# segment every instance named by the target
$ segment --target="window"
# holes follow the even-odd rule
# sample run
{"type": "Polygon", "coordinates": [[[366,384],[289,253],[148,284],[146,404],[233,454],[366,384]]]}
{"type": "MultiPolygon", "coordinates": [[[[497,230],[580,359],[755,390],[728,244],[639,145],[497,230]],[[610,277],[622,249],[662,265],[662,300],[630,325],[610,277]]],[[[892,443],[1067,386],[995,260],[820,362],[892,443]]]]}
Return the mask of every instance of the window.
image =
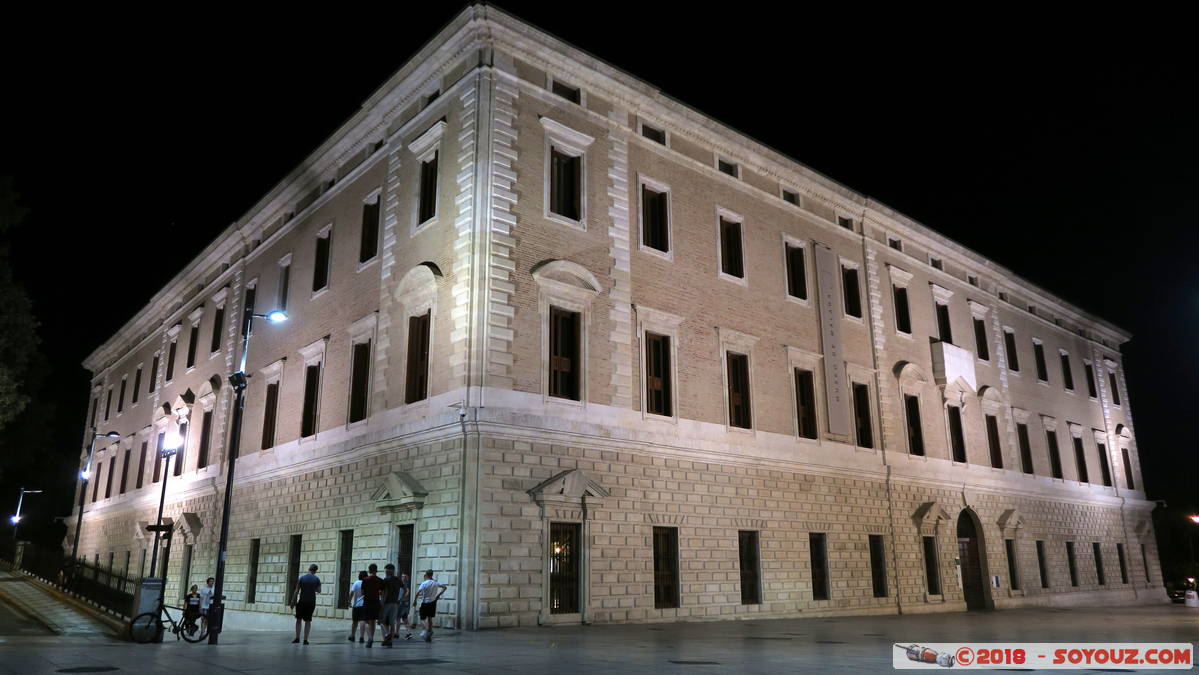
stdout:
{"type": "Polygon", "coordinates": [[[212,333],[210,341],[210,353],[218,352],[221,349],[222,343],[224,316],[224,305],[216,306],[214,310],[212,329],[212,333]]]}
{"type": "Polygon", "coordinates": [[[669,192],[664,189],[659,189],[643,183],[641,187],[642,209],[642,242],[644,246],[662,252],[669,252],[669,192]]]}
{"type": "Polygon", "coordinates": [[[142,368],[139,364],[135,372],[133,386],[131,393],[131,403],[136,404],[139,399],[139,395],[142,379],[142,368]]]}
{"type": "Polygon", "coordinates": [[[429,362],[431,309],[422,315],[409,317],[406,381],[406,403],[413,403],[428,398],[429,362]]]}
{"type": "Polygon", "coordinates": [[[666,133],[663,129],[656,128],[642,122],[642,128],[641,132],[642,136],[650,140],[665,146],[667,143],[666,133]]]}
{"type": "Polygon", "coordinates": [[[814,376],[812,371],[795,368],[794,372],[796,391],[798,430],[799,437],[813,439],[818,437],[814,383],[814,376]]]}
{"type": "Polygon", "coordinates": [[[322,363],[319,362],[305,366],[305,381],[301,423],[301,437],[309,437],[315,435],[317,431],[318,417],[319,393],[322,363]]]}
{"type": "Polygon", "coordinates": [[[280,263],[279,268],[279,283],[277,300],[276,305],[280,311],[286,311],[288,305],[287,303],[289,290],[290,274],[290,263],[291,257],[289,254],[285,259],[285,261],[280,263]]]}
{"type": "Polygon", "coordinates": [[[645,332],[646,409],[648,413],[670,417],[672,412],[670,337],[653,333],[645,332]]]}
{"type": "Polygon", "coordinates": [[[1128,449],[1127,447],[1122,447],[1121,450],[1125,476],[1126,480],[1126,487],[1131,490],[1136,490],[1135,482],[1133,478],[1133,470],[1128,449]]]}
{"type": "Polygon", "coordinates": [[[1041,588],[1050,588],[1050,582],[1047,569],[1047,564],[1044,541],[1036,540],[1036,549],[1041,588]]]}
{"type": "Polygon", "coordinates": [[[440,95],[440,90],[434,90],[424,98],[424,108],[429,107],[440,95]]]}
{"type": "Polygon", "coordinates": [[[785,247],[787,282],[788,294],[793,297],[801,299],[807,299],[806,270],[803,247],[787,243],[785,247]]]}
{"type": "Polygon", "coordinates": [[[1119,389],[1118,388],[1116,375],[1114,371],[1109,370],[1108,375],[1111,398],[1114,406],[1120,406],[1121,404],[1119,389]]]}
{"type": "Polygon", "coordinates": [[[938,337],[942,342],[953,343],[951,323],[948,304],[940,302],[936,302],[935,306],[938,331],[938,337]]]}
{"type": "Polygon", "coordinates": [[[1078,574],[1074,542],[1070,541],[1066,543],[1066,548],[1068,569],[1071,586],[1075,587],[1079,586],[1078,574]]]}
{"type": "Polygon", "coordinates": [[[573,221],[582,221],[582,156],[568,154],[552,146],[550,153],[550,212],[573,221]]]}
{"type": "Polygon", "coordinates": [[[826,542],[826,534],[811,532],[809,536],[810,562],[812,578],[812,600],[829,600],[829,575],[826,542]]]}
{"type": "Polygon", "coordinates": [[[721,216],[719,220],[720,238],[720,253],[721,273],[740,279],[744,277],[741,229],[741,223],[737,221],[721,216]]]}
{"type": "Polygon", "coordinates": [[[211,441],[213,411],[207,409],[203,414],[197,461],[197,469],[207,467],[209,463],[209,457],[211,441]]]}
{"type": "Polygon", "coordinates": [[[113,478],[115,471],[115,454],[108,460],[108,469],[106,477],[105,495],[105,499],[111,498],[112,494],[113,478]]]}
{"type": "Polygon", "coordinates": [[[1105,444],[1098,441],[1098,437],[1096,442],[1098,458],[1101,471],[1101,478],[1104,486],[1112,487],[1112,478],[1105,444]]]}
{"type": "Polygon", "coordinates": [[[96,418],[98,411],[98,397],[93,397],[91,405],[90,426],[95,427],[96,425],[96,418]]]}
{"type": "Polygon", "coordinates": [[[934,257],[929,257],[929,264],[935,269],[939,270],[943,270],[943,263],[942,259],[934,257]]]}
{"type": "Polygon", "coordinates": [[[921,420],[918,395],[905,394],[904,398],[907,426],[909,452],[914,455],[923,456],[925,452],[923,444],[921,420]]]}
{"type": "Polygon", "coordinates": [[[250,541],[250,547],[247,573],[245,602],[252,605],[256,600],[256,595],[257,577],[260,555],[261,539],[255,538],[250,541]]]}
{"type": "Polygon", "coordinates": [[[752,427],[748,355],[727,351],[726,356],[729,415],[729,426],[748,429],[752,427]]]}
{"type": "Polygon", "coordinates": [[[679,606],[678,587],[678,544],[677,529],[668,527],[653,527],[654,592],[655,608],[674,608],[679,606]]]}
{"type": "Polygon", "coordinates": [[[853,231],[854,229],[854,222],[852,218],[844,216],[838,216],[837,221],[838,225],[848,230],[853,231]]]}
{"type": "Polygon", "coordinates": [[[852,385],[852,389],[857,445],[866,448],[873,448],[873,441],[869,394],[869,385],[855,382],[852,385]]]}
{"type": "Polygon", "coordinates": [[[967,459],[963,428],[961,416],[961,407],[950,405],[947,409],[951,446],[953,461],[962,463],[966,463],[967,459]]]}
{"type": "Polygon", "coordinates": [[[579,612],[580,582],[580,572],[582,555],[581,546],[581,524],[554,522],[550,524],[550,614],[570,614],[579,612]]]}
{"type": "Polygon", "coordinates": [[[180,572],[181,578],[180,590],[181,594],[181,599],[185,599],[188,592],[190,580],[190,573],[192,565],[194,546],[193,544],[186,544],[184,547],[184,554],[180,572]]]}
{"type": "Polygon", "coordinates": [[[110,419],[111,413],[112,402],[113,394],[113,389],[111,386],[107,389],[106,400],[104,419],[106,422],[110,419]]]}
{"type": "MultiPolygon", "coordinates": [[[[434,150],[427,158],[421,161],[420,168],[418,219],[418,224],[423,224],[434,218],[437,214],[438,180],[438,151],[434,150]]],[[[571,218],[578,219],[576,215],[571,218]]]]}
{"type": "Polygon", "coordinates": [[[898,332],[910,335],[912,333],[910,311],[907,292],[907,287],[893,286],[893,297],[896,325],[896,329],[898,332]]]}
{"type": "Polygon", "coordinates": [[[186,368],[189,370],[195,366],[199,334],[199,323],[193,323],[190,330],[186,361],[186,368]]]}
{"type": "Polygon", "coordinates": [[[360,247],[359,263],[364,263],[374,258],[377,254],[378,249],[381,196],[376,193],[371,199],[363,203],[362,209],[360,247]]]}
{"type": "Polygon", "coordinates": [[[1023,472],[1030,475],[1034,473],[1029,435],[1027,425],[1023,423],[1017,423],[1016,427],[1021,461],[1021,467],[1023,472]]]}
{"type": "Polygon", "coordinates": [[[1090,362],[1084,361],[1084,368],[1089,398],[1097,398],[1097,391],[1093,365],[1090,362]]]}
{"type": "Polygon", "coordinates": [[[581,378],[580,342],[581,334],[581,314],[556,307],[551,307],[549,319],[549,396],[573,400],[581,400],[580,390],[581,378]]]}
{"type": "Polygon", "coordinates": [[[1075,456],[1079,481],[1085,483],[1089,482],[1088,472],[1083,442],[1082,438],[1076,436],[1072,438],[1075,456]]]}
{"type": "Polygon", "coordinates": [[[1002,469],[1003,467],[1003,462],[997,418],[995,415],[985,415],[985,424],[992,467],[1002,469]]]}
{"type": "Polygon", "coordinates": [[[1038,381],[1044,382],[1048,382],[1047,369],[1043,345],[1039,340],[1033,339],[1034,355],[1037,377],[1038,381]]]}
{"type": "Polygon", "coordinates": [[[888,246],[892,249],[903,252],[903,243],[900,239],[892,237],[888,237],[888,246]]]}
{"type": "Polygon", "coordinates": [[[931,536],[923,536],[922,540],[926,579],[926,587],[928,595],[941,595],[941,584],[939,576],[939,566],[937,556],[937,549],[935,537],[931,536]]]}
{"type": "Polygon", "coordinates": [[[100,478],[103,471],[103,461],[101,460],[96,462],[96,469],[94,478],[93,493],[91,500],[94,504],[99,498],[99,493],[101,482],[100,478]]]}
{"type": "Polygon", "coordinates": [[[1007,364],[1010,371],[1015,372],[1019,372],[1020,368],[1019,361],[1014,332],[1008,329],[1004,329],[1004,337],[1005,349],[1007,357],[1007,364]]]}
{"type": "Polygon", "coordinates": [[[123,411],[125,397],[127,390],[127,377],[122,377],[119,390],[117,408],[118,415],[123,411]]]}
{"type": "Polygon", "coordinates": [[[264,417],[261,450],[272,448],[275,442],[276,424],[276,417],[277,413],[279,384],[278,382],[273,382],[266,385],[266,389],[264,407],[264,417]]]}
{"type": "Polygon", "coordinates": [[[782,189],[782,197],[785,202],[796,206],[800,206],[800,198],[799,193],[785,189],[782,189]]]}
{"type": "Polygon", "coordinates": [[[555,78],[552,83],[552,92],[556,95],[561,97],[573,103],[577,104],[581,104],[581,90],[576,87],[572,87],[560,81],[555,78]]]}
{"type": "Polygon", "coordinates": [[[1116,542],[1116,547],[1120,572],[1121,582],[1123,584],[1128,584],[1129,582],[1125,552],[1123,543],[1116,542]]]}
{"type": "Polygon", "coordinates": [[[718,170],[722,173],[735,177],[735,178],[739,176],[739,167],[736,163],[724,160],[719,158],[717,162],[718,166],[718,170]]]}
{"type": "Polygon", "coordinates": [[[862,311],[859,284],[858,268],[841,265],[844,299],[844,312],[849,316],[857,318],[862,318],[862,311]]]}
{"type": "Polygon", "coordinates": [[[977,356],[980,360],[989,361],[989,351],[985,319],[977,317],[973,317],[973,323],[976,345],[977,356]]]}
{"type": "Polygon", "coordinates": [[[979,280],[977,276],[971,275],[967,275],[967,281],[970,285],[975,287],[979,287],[979,280]]]}
{"type": "Polygon", "coordinates": [[[1055,430],[1046,430],[1046,436],[1051,469],[1051,474],[1053,478],[1062,479],[1063,475],[1060,454],[1055,430]]]}
{"type": "Polygon", "coordinates": [[[353,549],[354,529],[339,530],[337,580],[335,606],[340,609],[350,608],[350,597],[349,593],[353,571],[353,549]]]}
{"type": "Polygon", "coordinates": [[[322,232],[318,233],[315,244],[315,256],[313,274],[312,289],[314,293],[329,287],[331,246],[331,227],[326,227],[322,232]]]}
{"type": "Polygon", "coordinates": [[[1098,585],[1106,585],[1106,580],[1101,545],[1099,542],[1093,542],[1093,554],[1095,563],[1097,580],[1098,585]]]}
{"type": "Polygon", "coordinates": [[[1012,539],[1004,539],[1006,558],[1009,576],[1009,583],[1011,590],[1020,590],[1021,586],[1018,568],[1017,558],[1015,548],[1015,541],[1012,539]]]}
{"type": "Polygon", "coordinates": [[[147,393],[151,393],[155,391],[158,372],[160,359],[160,356],[157,352],[153,357],[151,367],[150,376],[147,388],[147,393]]]}
{"type": "Polygon", "coordinates": [[[255,307],[256,293],[256,284],[247,287],[245,291],[243,307],[243,314],[240,327],[240,335],[244,337],[249,329],[255,307]]]}
{"type": "Polygon", "coordinates": [[[352,355],[350,400],[349,405],[349,424],[366,419],[369,388],[369,380],[371,348],[371,340],[353,344],[352,355]]]}
{"type": "Polygon", "coordinates": [[[738,536],[740,583],[741,587],[741,604],[760,604],[761,600],[760,591],[759,568],[759,533],[755,531],[739,531],[738,536]]]}
{"type": "Polygon", "coordinates": [[[1061,350],[1060,355],[1063,383],[1064,389],[1071,391],[1074,389],[1074,385],[1069,357],[1068,353],[1061,350]]]}
{"type": "Polygon", "coordinates": [[[888,597],[887,585],[887,575],[886,571],[884,539],[883,535],[874,534],[868,535],[873,597],[878,598],[888,597]]]}
{"type": "Polygon", "coordinates": [[[1150,583],[1150,571],[1149,566],[1147,560],[1146,547],[1144,544],[1140,544],[1140,550],[1142,559],[1144,574],[1145,579],[1146,583],[1150,583]]]}
{"type": "Polygon", "coordinates": [[[302,549],[302,534],[294,534],[290,536],[288,551],[288,564],[286,574],[287,593],[284,601],[290,603],[295,594],[296,587],[300,572],[301,557],[302,549]]]}
{"type": "Polygon", "coordinates": [[[188,434],[188,424],[186,422],[179,424],[178,434],[183,440],[183,444],[174,452],[174,466],[172,471],[172,475],[177,476],[181,475],[185,457],[185,452],[187,448],[188,434]]]}

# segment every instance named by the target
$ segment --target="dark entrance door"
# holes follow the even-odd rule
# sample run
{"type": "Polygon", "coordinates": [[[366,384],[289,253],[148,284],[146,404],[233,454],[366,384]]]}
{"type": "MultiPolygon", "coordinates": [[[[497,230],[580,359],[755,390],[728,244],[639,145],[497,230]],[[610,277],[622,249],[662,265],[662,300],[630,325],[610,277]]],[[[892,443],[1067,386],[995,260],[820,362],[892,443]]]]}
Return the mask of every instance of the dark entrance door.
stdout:
{"type": "Polygon", "coordinates": [[[579,547],[581,531],[581,524],[552,522],[550,528],[550,614],[570,614],[579,612],[580,582],[579,574],[581,557],[579,547]]]}
{"type": "Polygon", "coordinates": [[[965,599],[968,609],[986,609],[986,588],[984,583],[979,540],[973,519],[967,511],[963,511],[959,516],[957,527],[958,546],[963,588],[965,599]]]}

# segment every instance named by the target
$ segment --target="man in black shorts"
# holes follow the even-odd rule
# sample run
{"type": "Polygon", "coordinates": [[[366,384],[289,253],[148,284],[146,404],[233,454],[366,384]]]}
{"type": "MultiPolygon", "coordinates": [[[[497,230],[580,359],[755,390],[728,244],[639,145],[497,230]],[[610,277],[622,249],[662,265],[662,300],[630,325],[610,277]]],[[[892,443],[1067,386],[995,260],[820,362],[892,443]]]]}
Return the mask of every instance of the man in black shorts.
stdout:
{"type": "Polygon", "coordinates": [[[320,579],[315,574],[318,570],[318,565],[312,564],[309,568],[308,574],[303,575],[298,579],[291,603],[295,610],[296,623],[295,628],[295,638],[292,643],[300,643],[301,622],[304,628],[303,644],[307,645],[311,627],[312,618],[316,603],[316,595],[320,593],[321,585],[320,579]]]}
{"type": "Polygon", "coordinates": [[[400,613],[400,600],[403,590],[400,578],[395,575],[395,566],[389,563],[385,567],[385,577],[383,581],[383,606],[381,620],[383,631],[382,647],[391,647],[393,638],[398,630],[400,613]]]}
{"type": "Polygon", "coordinates": [[[425,630],[422,634],[426,642],[432,642],[433,624],[437,609],[437,601],[448,587],[434,579],[432,569],[426,571],[424,580],[418,589],[417,596],[420,603],[419,618],[425,622],[425,630]]]}
{"type": "Polygon", "coordinates": [[[383,580],[377,576],[377,565],[371,563],[368,568],[369,575],[362,583],[363,602],[362,620],[366,622],[368,635],[366,647],[372,648],[375,628],[375,624],[380,617],[381,599],[383,588],[383,580]]]}

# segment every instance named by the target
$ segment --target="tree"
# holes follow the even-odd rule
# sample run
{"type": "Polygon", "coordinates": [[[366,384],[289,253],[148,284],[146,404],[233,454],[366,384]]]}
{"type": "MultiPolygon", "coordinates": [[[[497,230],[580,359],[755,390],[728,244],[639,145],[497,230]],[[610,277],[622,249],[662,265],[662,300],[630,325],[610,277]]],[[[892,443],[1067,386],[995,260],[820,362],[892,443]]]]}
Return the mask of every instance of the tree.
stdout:
{"type": "Polygon", "coordinates": [[[11,177],[0,175],[0,431],[25,410],[29,402],[25,382],[30,366],[39,346],[36,321],[29,296],[13,279],[8,234],[26,218],[28,210],[21,205],[11,177]]]}

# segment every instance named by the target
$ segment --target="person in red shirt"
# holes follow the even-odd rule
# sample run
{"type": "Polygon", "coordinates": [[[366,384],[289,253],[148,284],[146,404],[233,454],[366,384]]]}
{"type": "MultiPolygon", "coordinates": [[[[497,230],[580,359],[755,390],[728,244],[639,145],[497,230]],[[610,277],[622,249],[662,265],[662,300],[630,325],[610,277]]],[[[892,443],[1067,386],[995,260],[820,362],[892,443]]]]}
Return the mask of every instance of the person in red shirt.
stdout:
{"type": "Polygon", "coordinates": [[[376,622],[380,617],[381,599],[384,587],[384,582],[377,574],[377,565],[372,563],[368,568],[369,576],[362,581],[363,604],[362,609],[362,619],[366,625],[368,636],[366,647],[372,648],[376,622]]]}

